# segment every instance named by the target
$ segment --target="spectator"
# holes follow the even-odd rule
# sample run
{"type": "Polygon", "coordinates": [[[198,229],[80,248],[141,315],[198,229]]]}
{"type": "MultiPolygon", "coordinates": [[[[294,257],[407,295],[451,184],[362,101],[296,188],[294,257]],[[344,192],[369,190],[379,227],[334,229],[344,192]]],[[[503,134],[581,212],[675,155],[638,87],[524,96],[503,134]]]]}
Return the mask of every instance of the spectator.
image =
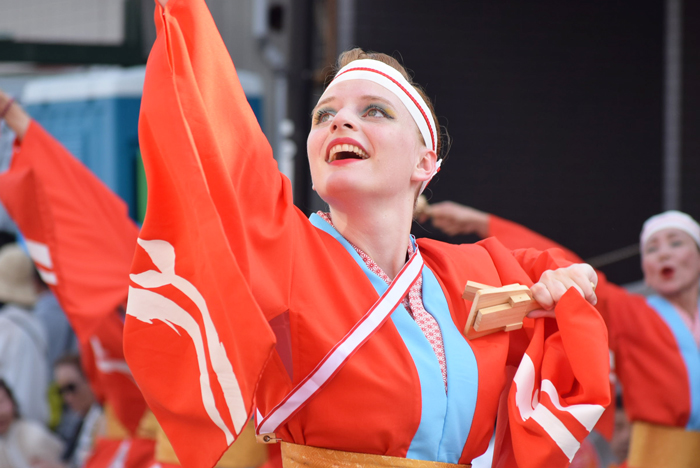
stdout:
{"type": "Polygon", "coordinates": [[[59,392],[70,409],[79,415],[82,420],[77,432],[70,441],[63,458],[70,467],[81,468],[92,451],[96,435],[103,431],[103,412],[82,370],[79,356],[75,354],[68,354],[59,358],[54,365],[54,379],[58,387],[59,392]]]}
{"type": "MultiPolygon", "coordinates": [[[[65,314],[54,295],[44,282],[36,270],[35,271],[34,279],[37,291],[37,299],[34,308],[34,315],[42,324],[47,334],[48,342],[48,357],[49,369],[52,369],[59,358],[65,354],[78,352],[78,346],[77,339],[65,314]]],[[[51,376],[49,371],[49,380],[51,380],[51,376]]]]}
{"type": "MultiPolygon", "coordinates": [[[[41,323],[47,336],[47,352],[48,364],[47,369],[49,382],[53,381],[52,370],[54,365],[58,358],[68,353],[78,353],[78,344],[76,336],[64,312],[60,306],[55,296],[41,278],[39,272],[35,269],[34,280],[38,295],[33,314],[41,323]]],[[[60,436],[65,439],[75,432],[80,419],[74,412],[65,409],[61,402],[61,398],[57,394],[55,385],[50,385],[49,390],[49,398],[50,412],[49,427],[60,436]]]]}
{"type": "Polygon", "coordinates": [[[46,463],[57,463],[63,448],[63,443],[43,426],[35,422],[21,418],[17,403],[11,390],[4,380],[0,379],[0,468],[25,468],[46,463]]]}
{"type": "Polygon", "coordinates": [[[43,424],[47,422],[48,414],[47,390],[48,384],[47,339],[45,331],[37,318],[33,316],[32,309],[37,299],[37,293],[34,281],[34,268],[31,260],[17,244],[8,244],[0,249],[0,302],[6,303],[0,311],[0,376],[15,390],[20,413],[25,417],[43,424]]]}

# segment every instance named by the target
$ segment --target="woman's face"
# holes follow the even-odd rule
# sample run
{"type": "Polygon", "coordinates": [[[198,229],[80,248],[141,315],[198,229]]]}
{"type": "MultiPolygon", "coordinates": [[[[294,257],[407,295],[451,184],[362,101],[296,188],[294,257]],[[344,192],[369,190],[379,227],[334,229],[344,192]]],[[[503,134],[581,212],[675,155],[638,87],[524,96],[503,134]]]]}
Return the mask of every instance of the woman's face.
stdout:
{"type": "Polygon", "coordinates": [[[9,396],[4,389],[0,388],[0,436],[5,435],[14,419],[15,409],[12,401],[9,396]]]}
{"type": "Polygon", "coordinates": [[[674,228],[666,228],[652,235],[645,243],[642,250],[642,267],[647,285],[663,296],[672,296],[692,288],[697,288],[700,280],[700,252],[697,245],[690,235],[681,230],[674,228]]]}
{"type": "Polygon", "coordinates": [[[397,96],[380,85],[366,80],[350,80],[338,84],[326,92],[314,110],[312,125],[307,141],[307,148],[314,188],[329,205],[356,201],[364,195],[369,195],[375,200],[381,197],[394,197],[398,194],[411,193],[421,181],[428,177],[435,162],[435,154],[424,146],[416,125],[406,108],[397,96]]]}
{"type": "Polygon", "coordinates": [[[87,381],[79,369],[72,364],[58,364],[54,370],[54,379],[58,387],[59,393],[62,397],[65,403],[74,411],[82,416],[87,414],[91,406],[95,401],[94,395],[87,381]]]}

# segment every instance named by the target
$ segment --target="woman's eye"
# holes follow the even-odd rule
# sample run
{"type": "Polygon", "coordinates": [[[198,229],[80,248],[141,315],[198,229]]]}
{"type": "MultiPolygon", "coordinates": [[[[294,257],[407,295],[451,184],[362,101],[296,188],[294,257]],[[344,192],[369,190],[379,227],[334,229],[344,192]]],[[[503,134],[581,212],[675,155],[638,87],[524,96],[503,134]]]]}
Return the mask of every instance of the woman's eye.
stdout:
{"type": "Polygon", "coordinates": [[[389,117],[388,113],[383,109],[379,107],[375,106],[371,106],[366,112],[365,115],[368,117],[389,117]]]}
{"type": "Polygon", "coordinates": [[[323,123],[329,121],[332,117],[333,114],[329,111],[324,109],[319,109],[314,115],[314,124],[318,124],[323,123]]]}

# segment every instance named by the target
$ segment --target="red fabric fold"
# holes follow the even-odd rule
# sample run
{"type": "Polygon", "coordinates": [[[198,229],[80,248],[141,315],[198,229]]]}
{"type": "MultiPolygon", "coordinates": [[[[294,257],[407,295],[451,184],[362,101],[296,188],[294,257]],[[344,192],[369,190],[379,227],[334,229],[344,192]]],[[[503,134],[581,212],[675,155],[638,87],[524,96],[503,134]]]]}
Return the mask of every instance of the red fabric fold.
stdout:
{"type": "Polygon", "coordinates": [[[171,1],[166,11],[156,8],[158,36],[148,61],[139,128],[139,137],[149,188],[148,207],[132,269],[125,338],[127,360],[139,385],[183,466],[212,467],[250,419],[253,409],[253,395],[265,365],[275,345],[275,338],[248,285],[251,266],[245,250],[245,233],[240,230],[242,216],[237,189],[232,181],[234,161],[244,160],[251,148],[236,138],[242,134],[265,140],[252,115],[231,112],[222,96],[233,93],[238,99],[246,100],[231,63],[212,58],[227,53],[203,1],[199,0],[187,3],[171,1]],[[195,48],[203,53],[189,55],[195,48]]]}
{"type": "Polygon", "coordinates": [[[10,168],[0,176],[0,199],[24,237],[35,265],[59,301],[79,340],[84,370],[98,398],[111,404],[119,421],[133,434],[147,406],[126,367],[122,347],[123,323],[119,311],[126,302],[129,269],[139,229],[128,216],[125,203],[37,123],[32,121],[21,143],[16,145],[10,168]]]}

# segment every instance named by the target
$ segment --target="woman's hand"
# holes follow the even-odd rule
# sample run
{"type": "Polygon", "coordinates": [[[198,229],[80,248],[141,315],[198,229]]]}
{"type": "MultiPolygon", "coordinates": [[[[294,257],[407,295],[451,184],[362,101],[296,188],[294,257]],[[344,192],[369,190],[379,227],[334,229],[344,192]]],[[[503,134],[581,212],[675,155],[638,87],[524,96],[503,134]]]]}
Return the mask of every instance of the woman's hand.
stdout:
{"type": "Polygon", "coordinates": [[[530,288],[533,294],[533,297],[543,308],[529,312],[528,317],[532,318],[547,317],[554,317],[554,307],[569,288],[574,287],[587,301],[593,305],[597,304],[597,298],[595,294],[595,290],[598,280],[595,270],[589,264],[573,264],[571,266],[554,270],[549,270],[543,273],[539,281],[530,288]]]}
{"type": "Polygon", "coordinates": [[[31,119],[21,106],[8,95],[0,89],[0,115],[5,121],[8,126],[16,135],[19,140],[22,140],[29,126],[31,119]]]}
{"type": "Polygon", "coordinates": [[[430,205],[423,211],[423,215],[418,217],[419,222],[423,222],[430,218],[433,226],[452,236],[460,234],[476,234],[482,238],[488,237],[489,218],[489,214],[451,201],[444,201],[430,205]]]}

